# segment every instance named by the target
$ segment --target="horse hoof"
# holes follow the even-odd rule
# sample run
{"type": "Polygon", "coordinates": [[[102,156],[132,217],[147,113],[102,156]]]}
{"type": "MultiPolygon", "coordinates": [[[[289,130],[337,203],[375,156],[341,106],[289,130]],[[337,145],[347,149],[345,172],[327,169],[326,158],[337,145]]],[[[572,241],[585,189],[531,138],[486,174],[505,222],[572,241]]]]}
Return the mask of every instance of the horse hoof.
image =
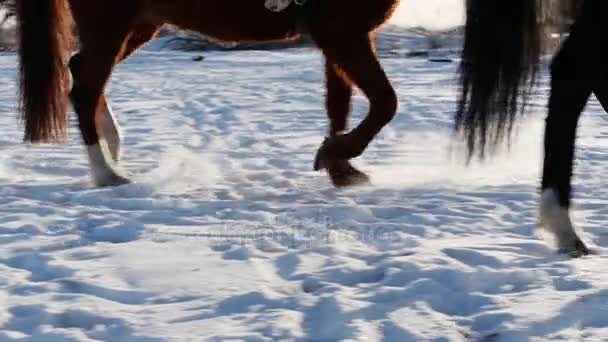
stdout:
{"type": "Polygon", "coordinates": [[[334,161],[330,162],[327,168],[328,173],[332,182],[334,186],[340,188],[357,186],[362,185],[366,185],[370,183],[370,179],[368,175],[360,171],[351,165],[349,161],[343,160],[338,161],[334,161]]]}
{"type": "Polygon", "coordinates": [[[563,254],[566,254],[573,258],[577,258],[589,255],[592,253],[591,251],[585,244],[582,240],[578,239],[577,239],[572,247],[564,247],[560,248],[559,252],[563,254]]]}
{"type": "Polygon", "coordinates": [[[108,176],[103,179],[97,179],[95,180],[95,184],[99,187],[112,187],[130,184],[131,182],[130,180],[124,177],[117,174],[113,174],[108,176]]]}
{"type": "Polygon", "coordinates": [[[327,163],[329,158],[328,154],[328,150],[329,138],[326,138],[323,142],[321,146],[318,150],[315,157],[313,168],[314,171],[320,171],[327,168],[328,167],[327,163]]]}

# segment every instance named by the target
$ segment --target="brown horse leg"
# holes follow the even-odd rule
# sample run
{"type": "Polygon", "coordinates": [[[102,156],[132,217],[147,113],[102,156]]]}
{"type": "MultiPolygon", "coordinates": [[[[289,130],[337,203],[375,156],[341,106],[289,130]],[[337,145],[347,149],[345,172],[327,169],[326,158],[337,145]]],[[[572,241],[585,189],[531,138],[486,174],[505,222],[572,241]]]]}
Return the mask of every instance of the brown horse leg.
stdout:
{"type": "Polygon", "coordinates": [[[386,124],[390,123],[396,112],[398,104],[397,96],[375,54],[372,42],[369,35],[358,39],[338,40],[319,44],[326,56],[336,64],[354,84],[362,90],[370,102],[370,110],[366,118],[354,129],[349,133],[328,138],[319,150],[315,164],[317,170],[327,168],[332,162],[348,160],[360,156],[367,146],[386,124]]]}
{"type": "Polygon", "coordinates": [[[351,110],[352,88],[352,83],[337,66],[327,59],[325,68],[326,74],[326,85],[327,89],[326,100],[326,105],[328,116],[330,120],[330,134],[331,136],[343,134],[348,125],[348,117],[351,110]]]}
{"type": "Polygon", "coordinates": [[[105,27],[95,34],[88,32],[84,35],[80,34],[83,48],[78,57],[71,61],[71,69],[75,75],[71,98],[74,108],[78,116],[81,135],[86,146],[94,183],[99,186],[107,186],[124,184],[129,181],[115,172],[107,161],[100,145],[100,137],[97,130],[97,124],[100,120],[101,107],[104,103],[103,98],[104,89],[114,66],[124,50],[129,33],[128,27],[121,31],[117,27],[111,28],[105,27]]]}
{"type": "MultiPolygon", "coordinates": [[[[102,95],[100,107],[102,109],[97,131],[104,139],[106,143],[112,159],[116,162],[120,161],[121,143],[121,136],[118,123],[105,95],[102,95]]],[[[146,24],[141,24],[136,26],[120,56],[116,59],[118,64],[127,58],[147,42],[153,39],[158,33],[160,29],[160,25],[146,24]]],[[[70,63],[70,67],[74,81],[78,83],[77,65],[79,64],[80,52],[72,57],[70,63]]]]}
{"type": "MultiPolygon", "coordinates": [[[[326,84],[327,88],[326,101],[327,114],[330,121],[330,138],[344,133],[347,128],[349,115],[351,110],[352,88],[352,83],[336,65],[327,60],[326,63],[326,84]]],[[[363,173],[352,166],[348,160],[334,160],[328,162],[326,166],[329,175],[333,183],[337,187],[341,187],[365,183],[369,182],[369,178],[363,173]]]]}

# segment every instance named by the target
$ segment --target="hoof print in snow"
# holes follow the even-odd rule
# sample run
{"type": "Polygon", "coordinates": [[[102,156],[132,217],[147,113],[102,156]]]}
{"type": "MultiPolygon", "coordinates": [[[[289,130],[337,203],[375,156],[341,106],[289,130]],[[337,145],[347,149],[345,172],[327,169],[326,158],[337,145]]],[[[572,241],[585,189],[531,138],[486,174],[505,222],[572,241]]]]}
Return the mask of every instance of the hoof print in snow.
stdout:
{"type": "Polygon", "coordinates": [[[320,280],[314,279],[305,279],[302,284],[302,288],[303,292],[311,294],[318,291],[320,289],[324,287],[324,284],[319,281],[320,280]]]}
{"type": "Polygon", "coordinates": [[[84,237],[89,240],[97,242],[105,242],[117,244],[130,242],[138,239],[144,230],[144,226],[138,223],[116,223],[93,227],[84,227],[84,237]]]}

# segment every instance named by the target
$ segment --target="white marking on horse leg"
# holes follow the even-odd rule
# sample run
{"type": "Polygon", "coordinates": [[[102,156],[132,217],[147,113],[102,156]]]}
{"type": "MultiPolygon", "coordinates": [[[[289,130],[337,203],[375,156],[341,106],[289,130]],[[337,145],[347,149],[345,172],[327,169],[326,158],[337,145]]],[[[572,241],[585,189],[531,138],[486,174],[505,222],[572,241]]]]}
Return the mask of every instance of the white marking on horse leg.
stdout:
{"type": "Polygon", "coordinates": [[[545,229],[553,234],[556,238],[559,250],[563,252],[571,252],[577,250],[577,244],[581,242],[574,228],[568,208],[560,206],[557,195],[554,189],[546,189],[541,193],[540,212],[540,225],[545,229]]]}
{"type": "Polygon", "coordinates": [[[119,127],[114,114],[107,100],[105,101],[106,105],[101,116],[101,129],[111,155],[112,159],[116,162],[120,161],[121,143],[121,137],[119,127]]]}
{"type": "Polygon", "coordinates": [[[265,3],[265,7],[269,10],[275,12],[280,12],[284,10],[289,7],[293,0],[266,0],[265,3]]]}
{"type": "Polygon", "coordinates": [[[107,163],[103,150],[99,144],[87,146],[87,152],[89,159],[93,181],[98,186],[111,186],[129,183],[128,179],[121,176],[107,163]]]}
{"type": "Polygon", "coordinates": [[[74,78],[72,74],[71,69],[70,72],[67,73],[67,78],[68,85],[67,83],[68,88],[67,88],[69,92],[67,93],[71,93],[72,89],[73,91],[74,83],[74,78]]]}

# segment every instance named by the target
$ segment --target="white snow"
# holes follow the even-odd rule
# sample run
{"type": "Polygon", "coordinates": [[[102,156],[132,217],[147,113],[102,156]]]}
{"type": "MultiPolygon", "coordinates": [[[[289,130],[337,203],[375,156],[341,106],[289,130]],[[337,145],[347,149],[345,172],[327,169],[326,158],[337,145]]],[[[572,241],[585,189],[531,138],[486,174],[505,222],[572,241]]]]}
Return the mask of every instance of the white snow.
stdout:
{"type": "MultiPolygon", "coordinates": [[[[294,340],[311,341],[360,340],[381,341],[601,341],[608,335],[608,275],[605,249],[608,244],[605,178],[608,117],[594,101],[581,121],[576,180],[574,220],[598,255],[572,260],[559,254],[536,233],[542,125],[546,88],[541,88],[530,118],[520,131],[511,150],[488,164],[464,167],[450,139],[450,123],[456,96],[455,63],[434,63],[424,59],[384,59],[384,64],[401,98],[400,114],[355,164],[371,173],[374,186],[341,192],[332,188],[326,176],[311,171],[314,153],[321,143],[327,125],[323,109],[322,62],[318,53],[304,48],[290,51],[207,53],[203,62],[192,62],[192,54],[144,50],[117,69],[108,92],[124,134],[122,168],[136,183],[116,188],[97,189],[90,185],[86,156],[73,121],[70,144],[59,146],[29,146],[21,144],[21,128],[15,123],[15,56],[0,56],[0,208],[0,341],[214,341],[235,340],[258,341],[294,340]]],[[[355,121],[360,120],[367,104],[359,95],[355,102],[355,121]]]]}
{"type": "Polygon", "coordinates": [[[443,30],[464,24],[465,12],[464,0],[402,0],[395,14],[391,20],[392,24],[396,24],[406,27],[422,27],[432,30],[443,30]]]}

